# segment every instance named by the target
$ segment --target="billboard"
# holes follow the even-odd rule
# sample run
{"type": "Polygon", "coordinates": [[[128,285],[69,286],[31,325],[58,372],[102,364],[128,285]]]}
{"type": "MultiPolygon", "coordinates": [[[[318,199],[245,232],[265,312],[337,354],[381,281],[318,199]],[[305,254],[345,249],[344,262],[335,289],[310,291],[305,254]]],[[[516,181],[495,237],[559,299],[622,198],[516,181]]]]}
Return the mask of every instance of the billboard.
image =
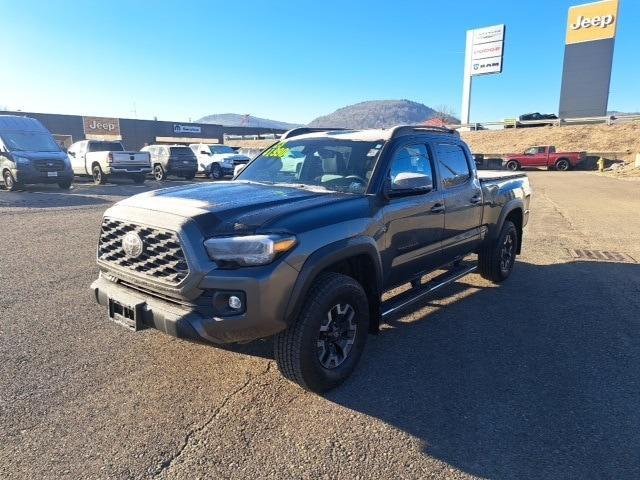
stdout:
{"type": "Polygon", "coordinates": [[[470,30],[467,31],[466,42],[464,74],[463,89],[463,98],[461,112],[461,122],[464,124],[469,122],[471,86],[473,76],[501,73],[503,66],[503,60],[505,33],[505,25],[501,24],[470,30]]]}
{"type": "Polygon", "coordinates": [[[618,22],[618,0],[606,0],[597,2],[569,7],[567,19],[563,68],[559,113],[560,118],[602,116],[606,115],[607,110],[615,36],[618,22]]]}

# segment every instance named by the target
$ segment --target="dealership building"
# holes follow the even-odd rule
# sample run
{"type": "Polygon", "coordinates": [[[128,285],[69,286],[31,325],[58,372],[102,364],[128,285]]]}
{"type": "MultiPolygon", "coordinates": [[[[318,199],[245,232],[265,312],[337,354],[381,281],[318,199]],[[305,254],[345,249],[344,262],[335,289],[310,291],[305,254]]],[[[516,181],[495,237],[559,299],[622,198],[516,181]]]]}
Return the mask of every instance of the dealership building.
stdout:
{"type": "Polygon", "coordinates": [[[73,143],[84,139],[121,141],[127,150],[139,150],[146,145],[155,144],[223,143],[225,135],[252,135],[281,134],[285,130],[254,127],[232,127],[213,124],[118,118],[39,113],[16,111],[0,111],[0,115],[16,115],[32,117],[40,121],[53,135],[62,148],[66,149],[73,143]]]}

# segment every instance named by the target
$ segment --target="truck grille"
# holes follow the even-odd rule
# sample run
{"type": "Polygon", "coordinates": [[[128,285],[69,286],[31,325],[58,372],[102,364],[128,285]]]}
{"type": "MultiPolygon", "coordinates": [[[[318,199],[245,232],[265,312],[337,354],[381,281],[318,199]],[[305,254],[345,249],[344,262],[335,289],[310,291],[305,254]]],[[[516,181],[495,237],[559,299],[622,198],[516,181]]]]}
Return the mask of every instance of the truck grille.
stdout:
{"type": "Polygon", "coordinates": [[[41,172],[60,171],[64,170],[64,161],[57,159],[53,159],[49,160],[45,159],[39,159],[34,161],[34,165],[35,169],[41,172]]]}
{"type": "Polygon", "coordinates": [[[104,218],[101,231],[98,248],[98,259],[171,284],[178,284],[189,275],[189,270],[185,256],[176,233],[169,231],[133,224],[109,218],[104,218]],[[123,238],[130,232],[135,232],[142,241],[143,246],[142,253],[135,257],[127,255],[123,247],[123,238]]]}

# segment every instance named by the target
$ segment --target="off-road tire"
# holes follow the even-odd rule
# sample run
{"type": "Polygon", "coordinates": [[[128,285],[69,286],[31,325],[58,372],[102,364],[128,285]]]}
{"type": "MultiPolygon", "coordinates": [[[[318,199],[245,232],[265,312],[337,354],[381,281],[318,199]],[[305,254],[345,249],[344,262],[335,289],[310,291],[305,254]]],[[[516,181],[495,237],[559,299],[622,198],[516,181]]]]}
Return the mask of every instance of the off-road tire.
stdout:
{"type": "Polygon", "coordinates": [[[14,192],[23,189],[23,185],[15,180],[14,176],[9,170],[5,170],[2,175],[4,180],[5,188],[8,191],[14,192]]]}
{"type": "Polygon", "coordinates": [[[163,167],[159,164],[155,164],[153,168],[153,175],[155,180],[158,181],[162,181],[166,180],[167,176],[167,175],[163,167]]]}
{"type": "Polygon", "coordinates": [[[102,170],[100,166],[101,165],[95,164],[92,168],[92,175],[94,183],[94,184],[99,185],[103,185],[107,183],[107,176],[102,170]]]}
{"type": "Polygon", "coordinates": [[[495,283],[499,283],[505,280],[510,274],[514,266],[518,242],[518,232],[512,221],[505,221],[500,233],[495,240],[482,247],[478,254],[478,264],[479,272],[482,277],[495,283]],[[504,269],[502,265],[503,257],[503,248],[509,235],[511,239],[512,256],[509,262],[508,268],[504,269]]]}
{"type": "Polygon", "coordinates": [[[132,177],[133,182],[137,185],[141,185],[144,184],[146,179],[144,174],[140,174],[132,177]]]}
{"type": "Polygon", "coordinates": [[[515,160],[510,160],[506,163],[505,167],[507,170],[514,171],[520,170],[521,167],[519,163],[515,160]]]}
{"type": "Polygon", "coordinates": [[[367,297],[361,285],[351,277],[336,273],[326,273],[320,275],[313,283],[298,317],[288,328],[275,336],[274,348],[275,358],[279,369],[284,377],[298,384],[304,389],[318,393],[324,392],[341,384],[354,370],[364,349],[369,328],[369,313],[367,297]],[[357,327],[354,336],[354,341],[348,354],[342,363],[333,368],[325,368],[319,358],[319,343],[320,327],[335,304],[347,303],[356,311],[353,320],[357,327]]]}

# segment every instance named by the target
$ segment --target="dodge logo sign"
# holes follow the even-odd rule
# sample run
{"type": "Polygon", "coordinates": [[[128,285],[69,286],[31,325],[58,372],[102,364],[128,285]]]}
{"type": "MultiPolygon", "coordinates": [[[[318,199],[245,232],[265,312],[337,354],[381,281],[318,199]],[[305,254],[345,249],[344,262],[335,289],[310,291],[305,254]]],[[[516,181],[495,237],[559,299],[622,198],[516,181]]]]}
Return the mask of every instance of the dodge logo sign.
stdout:
{"type": "Polygon", "coordinates": [[[144,248],[143,243],[141,239],[137,233],[133,232],[128,232],[124,237],[122,241],[122,247],[126,255],[131,258],[136,258],[140,256],[143,252],[144,248]]]}

